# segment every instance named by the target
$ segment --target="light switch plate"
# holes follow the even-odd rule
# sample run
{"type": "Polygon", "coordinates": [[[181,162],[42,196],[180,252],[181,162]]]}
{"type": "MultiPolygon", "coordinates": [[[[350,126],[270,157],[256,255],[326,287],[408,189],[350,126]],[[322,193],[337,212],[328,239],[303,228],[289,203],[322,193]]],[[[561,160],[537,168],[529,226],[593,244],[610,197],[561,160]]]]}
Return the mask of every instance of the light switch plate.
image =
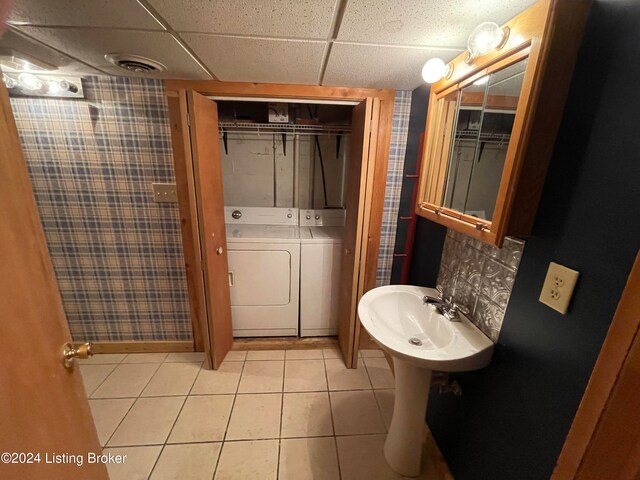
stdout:
{"type": "Polygon", "coordinates": [[[174,203],[178,202],[177,192],[176,188],[176,184],[168,183],[152,183],[154,201],[160,203],[174,203]]]}
{"type": "Polygon", "coordinates": [[[543,285],[539,300],[541,302],[563,314],[566,314],[573,292],[579,276],[579,272],[568,268],[555,262],[551,262],[543,285]]]}

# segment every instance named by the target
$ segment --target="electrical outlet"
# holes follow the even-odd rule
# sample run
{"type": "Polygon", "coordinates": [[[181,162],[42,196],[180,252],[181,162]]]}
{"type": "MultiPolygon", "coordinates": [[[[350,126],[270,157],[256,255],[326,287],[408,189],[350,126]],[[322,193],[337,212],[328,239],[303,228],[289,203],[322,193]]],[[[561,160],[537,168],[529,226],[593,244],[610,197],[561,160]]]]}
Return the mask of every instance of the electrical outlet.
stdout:
{"type": "Polygon", "coordinates": [[[543,303],[563,314],[566,314],[579,274],[579,272],[553,262],[551,262],[543,285],[539,300],[543,303]]]}
{"type": "Polygon", "coordinates": [[[166,183],[152,183],[153,191],[154,202],[161,203],[174,203],[178,202],[176,187],[176,184],[166,183]]]}

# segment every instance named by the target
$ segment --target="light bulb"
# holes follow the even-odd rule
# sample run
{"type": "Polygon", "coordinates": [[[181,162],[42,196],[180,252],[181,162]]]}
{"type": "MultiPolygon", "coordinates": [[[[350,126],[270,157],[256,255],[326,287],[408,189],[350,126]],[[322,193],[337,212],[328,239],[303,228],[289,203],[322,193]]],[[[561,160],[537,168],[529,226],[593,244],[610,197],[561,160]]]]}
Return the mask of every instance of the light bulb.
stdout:
{"type": "Polygon", "coordinates": [[[11,89],[15,87],[16,87],[17,83],[15,79],[6,75],[7,74],[3,74],[3,80],[5,85],[7,89],[11,89]]]}
{"type": "Polygon", "coordinates": [[[503,30],[500,26],[493,22],[483,22],[472,31],[468,38],[467,47],[470,55],[473,58],[484,55],[490,52],[501,45],[505,40],[506,35],[508,34],[506,30],[503,30]]]}
{"type": "Polygon", "coordinates": [[[37,77],[32,74],[28,73],[21,73],[18,78],[21,87],[27,90],[33,91],[40,90],[43,85],[41,81],[37,77]]]}
{"type": "Polygon", "coordinates": [[[48,90],[49,88],[49,93],[54,95],[58,95],[69,90],[70,85],[69,84],[66,80],[56,81],[57,80],[53,80],[49,82],[48,90]]]}
{"type": "Polygon", "coordinates": [[[427,83],[434,83],[438,81],[444,77],[448,74],[449,68],[442,59],[436,57],[431,59],[426,62],[422,69],[422,76],[423,80],[427,83]]]}

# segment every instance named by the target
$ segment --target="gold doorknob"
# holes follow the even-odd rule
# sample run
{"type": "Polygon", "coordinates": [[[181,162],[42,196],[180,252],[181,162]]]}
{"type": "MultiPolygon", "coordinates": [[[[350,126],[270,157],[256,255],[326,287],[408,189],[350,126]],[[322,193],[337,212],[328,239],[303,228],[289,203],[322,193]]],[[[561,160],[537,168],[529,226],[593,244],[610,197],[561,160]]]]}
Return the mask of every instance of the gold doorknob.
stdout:
{"type": "Polygon", "coordinates": [[[88,342],[78,346],[79,347],[75,347],[70,343],[66,343],[63,347],[63,363],[65,368],[69,369],[73,367],[73,362],[75,358],[86,359],[94,355],[93,343],[88,342]]]}
{"type": "Polygon", "coordinates": [[[216,250],[215,249],[217,255],[221,255],[223,252],[223,248],[221,247],[217,247],[216,250]]]}

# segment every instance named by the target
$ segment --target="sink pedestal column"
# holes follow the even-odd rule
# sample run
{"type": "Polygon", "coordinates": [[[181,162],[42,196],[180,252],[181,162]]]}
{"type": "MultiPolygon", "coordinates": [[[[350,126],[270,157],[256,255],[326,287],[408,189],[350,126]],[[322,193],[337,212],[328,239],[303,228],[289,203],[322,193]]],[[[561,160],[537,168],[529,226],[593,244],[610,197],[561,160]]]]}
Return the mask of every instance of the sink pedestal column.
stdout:
{"type": "Polygon", "coordinates": [[[414,477],[420,474],[426,413],[430,387],[432,370],[421,368],[394,356],[395,384],[395,399],[392,420],[384,447],[385,458],[392,469],[404,476],[414,477]]]}

